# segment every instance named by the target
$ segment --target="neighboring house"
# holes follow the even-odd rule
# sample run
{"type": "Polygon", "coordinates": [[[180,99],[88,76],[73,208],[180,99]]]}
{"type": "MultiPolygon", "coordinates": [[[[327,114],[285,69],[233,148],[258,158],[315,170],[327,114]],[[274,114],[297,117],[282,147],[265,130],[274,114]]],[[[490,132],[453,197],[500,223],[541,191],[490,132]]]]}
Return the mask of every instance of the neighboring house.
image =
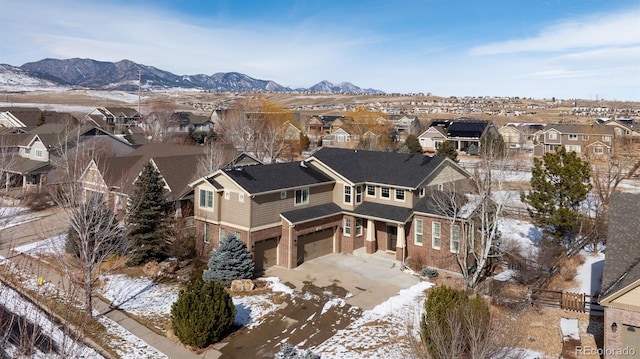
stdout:
{"type": "Polygon", "coordinates": [[[524,147],[525,137],[516,124],[508,124],[498,129],[498,131],[502,137],[505,144],[505,148],[514,149],[520,149],[524,147]]]}
{"type": "Polygon", "coordinates": [[[559,147],[563,147],[568,151],[572,151],[584,155],[607,156],[613,153],[614,150],[615,130],[613,126],[600,125],[594,124],[587,125],[579,124],[549,124],[542,130],[536,133],[536,138],[537,144],[534,148],[534,155],[541,156],[547,152],[553,152],[559,147]]]}
{"type": "Polygon", "coordinates": [[[323,147],[351,148],[353,148],[355,144],[355,139],[353,135],[343,128],[336,128],[332,133],[328,135],[323,137],[323,147]]]}
{"type": "Polygon", "coordinates": [[[446,133],[446,128],[442,126],[432,126],[417,137],[421,146],[423,152],[435,153],[443,142],[447,140],[446,133]]]}
{"type": "Polygon", "coordinates": [[[65,181],[62,171],[57,165],[63,162],[64,155],[79,152],[83,158],[95,155],[110,154],[114,155],[127,153],[133,151],[133,147],[128,143],[101,129],[91,126],[76,127],[71,129],[67,126],[56,124],[47,124],[34,128],[30,133],[6,135],[1,138],[8,152],[14,154],[9,161],[5,160],[0,170],[6,174],[4,188],[19,187],[26,189],[40,188],[47,184],[53,184],[65,181]]]}
{"type": "Polygon", "coordinates": [[[330,135],[338,129],[344,127],[344,116],[328,115],[322,115],[318,116],[312,116],[307,122],[304,127],[304,131],[312,142],[318,141],[322,139],[326,136],[330,135]]]}
{"type": "Polygon", "coordinates": [[[234,233],[245,243],[252,254],[258,271],[274,265],[293,268],[307,260],[331,253],[375,252],[380,251],[399,261],[404,261],[409,257],[422,259],[425,264],[447,270],[460,272],[456,259],[462,223],[452,226],[446,215],[432,205],[428,193],[445,188],[465,188],[471,175],[447,158],[398,153],[329,148],[322,148],[306,161],[282,163],[219,170],[191,183],[195,191],[196,246],[200,256],[206,258],[226,234],[234,233]]]}
{"type": "MultiPolygon", "coordinates": [[[[151,162],[161,175],[165,184],[165,188],[168,201],[172,204],[175,218],[193,217],[193,189],[189,186],[190,182],[196,179],[199,162],[205,159],[205,147],[185,145],[157,143],[148,143],[131,152],[122,156],[111,157],[100,163],[92,161],[84,171],[79,181],[85,191],[94,191],[103,193],[107,197],[111,209],[116,213],[122,213],[134,188],[134,183],[146,163],[151,162]]],[[[259,164],[257,160],[246,154],[239,154],[231,144],[222,148],[223,153],[221,157],[225,167],[231,163],[236,166],[259,164]]]]}
{"type": "Polygon", "coordinates": [[[606,255],[599,303],[605,308],[604,321],[604,346],[607,350],[604,358],[622,358],[637,357],[640,353],[640,238],[636,224],[640,215],[640,195],[625,193],[613,193],[611,200],[609,219],[606,255]]]}
{"type": "Polygon", "coordinates": [[[452,121],[447,128],[447,139],[453,142],[456,149],[471,154],[477,154],[481,139],[486,135],[490,133],[498,137],[499,133],[494,124],[490,121],[463,117],[452,121]]]}
{"type": "Polygon", "coordinates": [[[127,128],[138,123],[140,119],[140,115],[137,110],[124,107],[99,107],[86,114],[91,118],[95,118],[97,122],[98,120],[100,125],[104,124],[106,126],[105,130],[113,133],[120,134],[126,133],[127,128]]]}
{"type": "Polygon", "coordinates": [[[71,114],[63,112],[49,111],[47,110],[43,111],[37,108],[7,107],[9,108],[0,108],[0,127],[13,128],[19,128],[28,131],[44,124],[63,124],[67,126],[72,127],[78,124],[78,120],[71,114]]]}
{"type": "Polygon", "coordinates": [[[387,121],[391,125],[392,129],[396,131],[398,135],[400,141],[404,141],[409,134],[416,134],[420,127],[420,123],[418,118],[414,116],[413,117],[409,117],[405,115],[389,115],[387,121]]]}

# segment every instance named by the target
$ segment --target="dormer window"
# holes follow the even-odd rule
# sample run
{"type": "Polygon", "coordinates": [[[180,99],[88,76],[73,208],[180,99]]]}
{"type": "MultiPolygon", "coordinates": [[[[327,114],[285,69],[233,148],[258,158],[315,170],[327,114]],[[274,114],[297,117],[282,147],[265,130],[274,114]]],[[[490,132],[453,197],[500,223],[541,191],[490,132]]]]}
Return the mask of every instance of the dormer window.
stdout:
{"type": "Polygon", "coordinates": [[[344,187],[344,203],[351,203],[351,188],[350,186],[345,184],[344,187]]]}
{"type": "Polygon", "coordinates": [[[395,199],[398,201],[404,201],[405,199],[405,190],[401,189],[395,189],[395,199]]]}

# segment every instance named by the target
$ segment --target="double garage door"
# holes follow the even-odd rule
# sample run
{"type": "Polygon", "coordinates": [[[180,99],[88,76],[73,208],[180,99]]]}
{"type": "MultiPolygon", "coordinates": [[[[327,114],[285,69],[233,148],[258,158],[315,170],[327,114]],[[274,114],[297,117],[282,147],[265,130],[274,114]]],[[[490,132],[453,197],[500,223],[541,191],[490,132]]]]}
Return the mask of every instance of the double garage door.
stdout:
{"type": "Polygon", "coordinates": [[[298,236],[297,241],[297,265],[301,264],[305,261],[309,260],[333,253],[333,240],[334,228],[329,228],[327,229],[304,235],[298,236]]]}

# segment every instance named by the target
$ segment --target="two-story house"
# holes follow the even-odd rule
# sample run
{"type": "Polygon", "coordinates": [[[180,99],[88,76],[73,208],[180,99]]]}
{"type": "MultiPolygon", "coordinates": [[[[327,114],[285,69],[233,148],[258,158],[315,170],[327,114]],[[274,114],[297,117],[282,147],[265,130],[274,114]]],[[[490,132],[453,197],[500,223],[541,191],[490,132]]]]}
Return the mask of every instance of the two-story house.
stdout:
{"type": "Polygon", "coordinates": [[[137,110],[124,107],[98,107],[87,114],[86,118],[93,118],[96,123],[102,126],[103,125],[107,128],[103,128],[111,133],[121,134],[125,133],[127,128],[132,125],[138,123],[140,119],[140,115],[137,110]]]}
{"type": "Polygon", "coordinates": [[[534,155],[541,156],[545,153],[554,151],[559,147],[563,147],[568,151],[572,151],[581,154],[586,155],[607,156],[614,152],[615,128],[612,126],[593,124],[588,125],[582,124],[549,124],[542,130],[536,133],[537,144],[534,148],[534,155]]]}
{"type": "Polygon", "coordinates": [[[331,148],[322,148],[306,161],[264,165],[220,170],[191,183],[195,190],[196,245],[199,255],[207,257],[227,233],[234,233],[245,243],[253,255],[258,271],[274,265],[292,269],[307,260],[330,253],[352,253],[357,250],[372,253],[380,251],[399,261],[403,261],[412,256],[422,258],[426,264],[453,271],[460,271],[455,259],[464,223],[453,224],[442,210],[433,205],[430,192],[454,187],[463,189],[469,180],[469,173],[445,157],[432,157],[390,152],[380,152],[331,148]]]}

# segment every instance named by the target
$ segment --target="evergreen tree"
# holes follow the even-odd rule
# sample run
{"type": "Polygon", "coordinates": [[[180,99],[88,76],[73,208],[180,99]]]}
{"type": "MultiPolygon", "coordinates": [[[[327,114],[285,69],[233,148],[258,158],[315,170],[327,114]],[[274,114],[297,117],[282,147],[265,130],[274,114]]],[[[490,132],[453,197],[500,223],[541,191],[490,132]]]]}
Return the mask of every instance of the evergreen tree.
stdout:
{"type": "Polygon", "coordinates": [[[135,183],[134,192],[129,201],[128,206],[129,215],[127,224],[129,228],[128,239],[131,252],[127,264],[132,266],[146,263],[153,260],[162,260],[166,255],[167,248],[166,241],[167,236],[166,215],[166,199],[164,191],[164,184],[160,173],[149,161],[143,168],[135,183]]]}
{"type": "Polygon", "coordinates": [[[436,154],[438,156],[444,156],[448,157],[452,160],[457,163],[459,162],[458,158],[458,154],[452,141],[447,140],[441,143],[439,148],[437,149],[436,154]]]}
{"type": "Polygon", "coordinates": [[[226,238],[221,242],[219,248],[213,251],[208,262],[208,269],[204,271],[202,277],[204,281],[216,281],[228,286],[232,280],[239,279],[252,279],[254,272],[254,263],[252,258],[245,245],[232,234],[228,234],[226,238]]]}
{"type": "Polygon", "coordinates": [[[230,331],[233,325],[236,313],[236,309],[230,296],[222,285],[214,281],[205,283],[201,279],[190,282],[186,289],[180,291],[178,298],[171,308],[171,319],[173,331],[180,341],[184,344],[198,348],[204,348],[223,339],[230,331]]]}
{"type": "Polygon", "coordinates": [[[531,190],[528,194],[522,193],[521,198],[523,202],[527,204],[529,213],[533,219],[557,245],[563,244],[565,240],[570,240],[575,232],[580,219],[579,206],[585,199],[591,188],[590,179],[590,166],[588,161],[581,159],[576,152],[567,152],[563,147],[559,147],[555,152],[546,152],[542,159],[534,158],[534,166],[532,170],[531,190]]]}
{"type": "Polygon", "coordinates": [[[287,343],[284,343],[282,346],[280,351],[275,355],[274,359],[320,359],[321,357],[315,353],[310,350],[302,351],[287,343]]]}
{"type": "Polygon", "coordinates": [[[410,154],[421,154],[422,152],[422,147],[416,135],[411,134],[410,133],[405,140],[405,144],[404,144],[410,154]]]}

